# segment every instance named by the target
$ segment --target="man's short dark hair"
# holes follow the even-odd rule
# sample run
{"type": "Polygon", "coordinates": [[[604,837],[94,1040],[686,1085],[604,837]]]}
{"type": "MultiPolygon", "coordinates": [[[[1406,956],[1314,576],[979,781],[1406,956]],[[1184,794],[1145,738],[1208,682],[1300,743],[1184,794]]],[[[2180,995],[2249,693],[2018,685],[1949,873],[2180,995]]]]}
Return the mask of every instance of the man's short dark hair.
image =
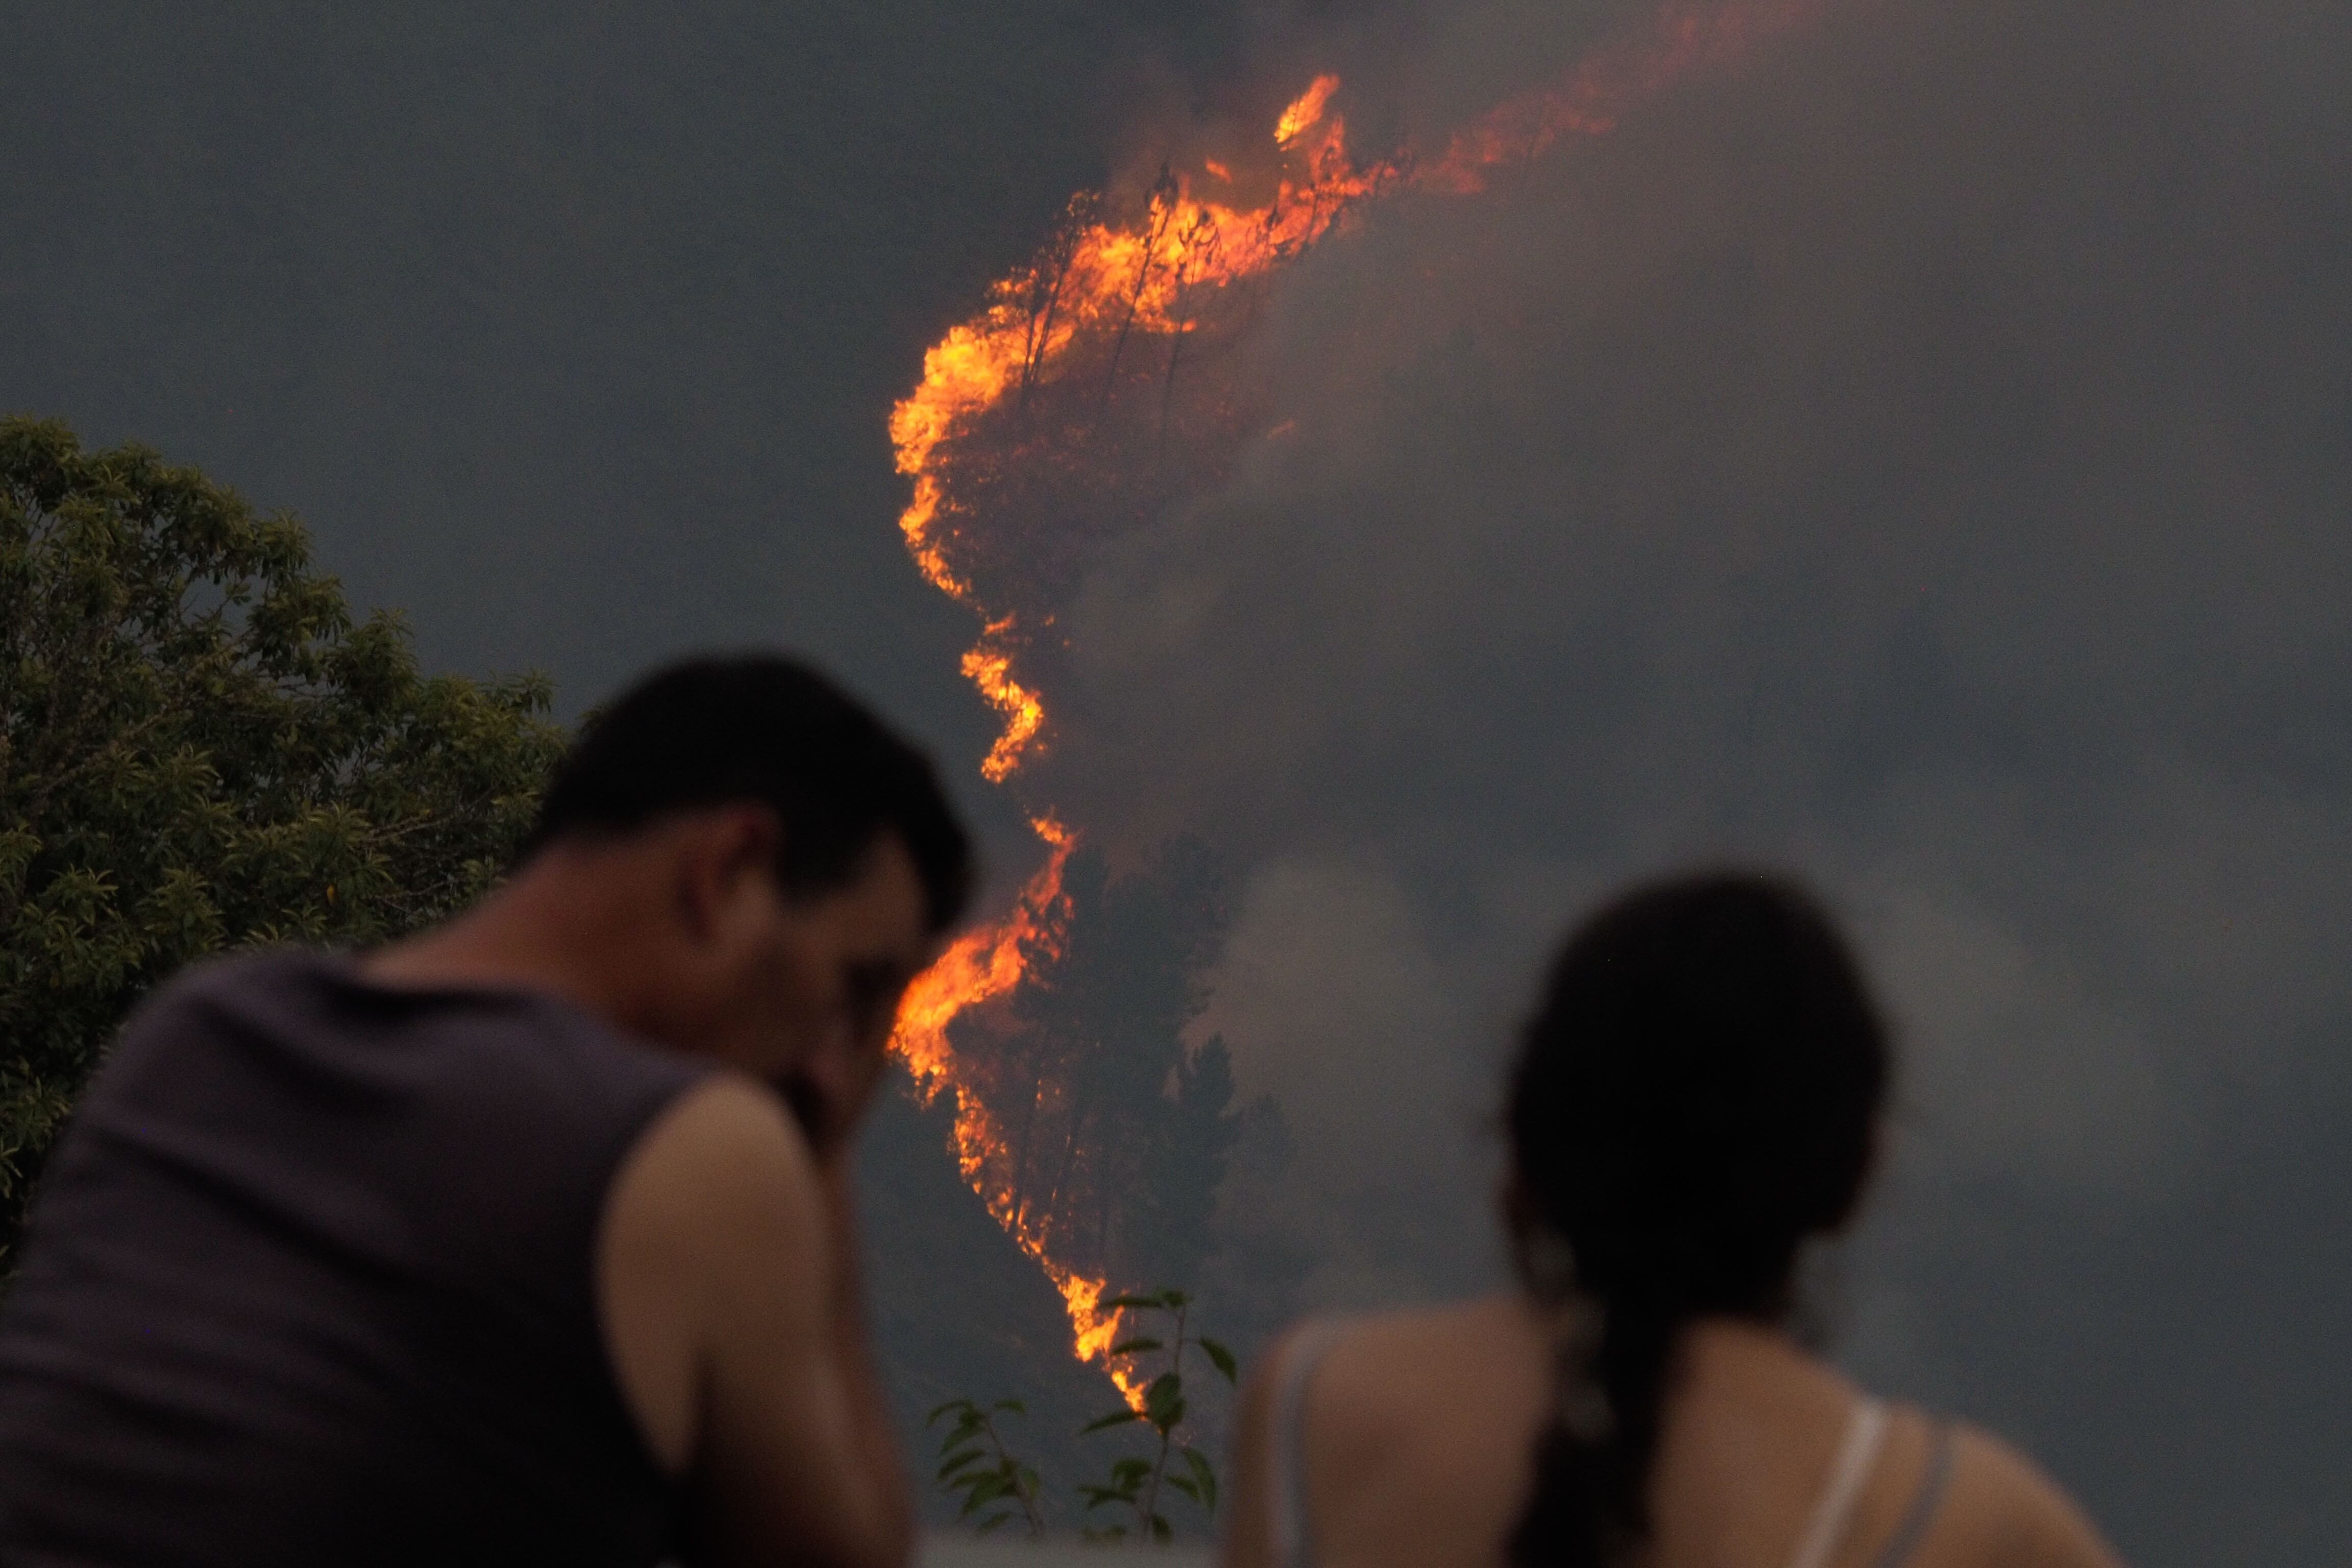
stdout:
{"type": "Polygon", "coordinates": [[[693,659],[656,671],[591,718],[551,783],[524,855],[562,838],[630,832],[672,812],[749,800],[771,806],[783,826],[777,880],[786,895],[807,898],[852,882],[881,833],[894,832],[909,853],[924,888],[928,926],[935,934],[952,925],[963,912],[974,877],[971,845],[926,758],[825,677],[787,657],[756,654],[693,659]]]}

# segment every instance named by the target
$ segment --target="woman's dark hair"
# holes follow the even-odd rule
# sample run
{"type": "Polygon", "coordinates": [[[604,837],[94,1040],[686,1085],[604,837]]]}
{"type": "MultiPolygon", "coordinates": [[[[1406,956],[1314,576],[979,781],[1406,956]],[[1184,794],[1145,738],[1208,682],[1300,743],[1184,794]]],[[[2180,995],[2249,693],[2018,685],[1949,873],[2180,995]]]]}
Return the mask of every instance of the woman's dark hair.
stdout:
{"type": "Polygon", "coordinates": [[[807,897],[838,889],[855,879],[879,835],[891,831],[908,848],[925,891],[927,925],[936,933],[961,918],[974,879],[971,846],[926,758],[824,676],[790,658],[754,654],[687,660],[650,675],[591,718],[552,781],[522,856],[569,837],[632,832],[671,812],[743,800],[771,805],[784,826],[776,874],[785,893],[807,897]]]}
{"type": "Polygon", "coordinates": [[[1507,1121],[1516,1171],[1510,1216],[1524,1283],[1561,1321],[1558,1406],[1538,1451],[1535,1491],[1510,1542],[1519,1568],[1597,1568],[1623,1561],[1649,1534],[1647,1495],[1680,1331],[1701,1315],[1777,1321],[1790,1312],[1799,1250],[1808,1237],[1838,1228],[1853,1214],[1867,1175],[1890,1067],[1885,1037],[1854,960],[1825,913],[1801,890],[1763,877],[1719,872],[1639,887],[1603,909],[1575,932],[1555,963],[1511,1080],[1507,1121]]]}

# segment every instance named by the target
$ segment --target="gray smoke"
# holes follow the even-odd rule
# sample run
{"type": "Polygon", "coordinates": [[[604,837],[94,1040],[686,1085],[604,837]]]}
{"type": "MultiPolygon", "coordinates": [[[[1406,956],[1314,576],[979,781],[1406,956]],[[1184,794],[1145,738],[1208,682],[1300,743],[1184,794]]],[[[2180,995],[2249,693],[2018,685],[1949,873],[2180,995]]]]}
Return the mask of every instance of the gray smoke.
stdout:
{"type": "MultiPolygon", "coordinates": [[[[1397,198],[1284,281],[1254,355],[1270,430],[1230,484],[1102,561],[1068,624],[1082,680],[1060,763],[1076,818],[1140,835],[1203,826],[1249,874],[1212,1016],[1250,1087],[1278,1094],[1300,1135],[1299,1225],[1318,1240],[1322,1300],[1393,1299],[1492,1278],[1484,1208],[1495,1069],[1544,952],[1573,912],[1633,874],[1715,858],[1793,868],[1827,890],[1869,955],[1907,1050],[1900,1146],[1874,1224],[1838,1269],[1849,1354],[1871,1376],[2012,1429],[2079,1487],[2137,1560],[2318,1562],[2344,1535],[2346,1353],[2347,931],[2352,930],[2352,16],[2294,4],[1919,4],[1855,5],[1470,200],[1397,198]]],[[[1517,73],[1541,39],[1564,61],[1591,27],[1505,3],[1423,30],[1420,101],[1471,100],[1506,37],[1517,73]]]]}

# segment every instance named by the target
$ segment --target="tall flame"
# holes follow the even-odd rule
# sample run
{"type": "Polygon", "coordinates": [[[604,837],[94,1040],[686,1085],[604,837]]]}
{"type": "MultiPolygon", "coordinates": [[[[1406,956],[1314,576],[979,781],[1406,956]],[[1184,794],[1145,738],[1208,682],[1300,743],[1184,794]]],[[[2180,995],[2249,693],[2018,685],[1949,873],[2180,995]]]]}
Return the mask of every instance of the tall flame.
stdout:
{"type": "MultiPolygon", "coordinates": [[[[1693,73],[1732,61],[1760,38],[1811,21],[1829,0],[1671,0],[1652,27],[1588,56],[1556,89],[1513,99],[1452,136],[1442,154],[1423,161],[1409,152],[1359,167],[1349,153],[1344,119],[1333,110],[1341,79],[1322,74],[1285,108],[1273,127],[1273,196],[1253,207],[1199,195],[1192,173],[1166,170],[1131,214],[1108,218],[1092,193],[1073,198],[1061,226],[1035,260],[994,283],[981,311],[953,327],[925,353],[921,381],[893,409],[889,426],[898,468],[913,484],[899,526],[918,569],[940,591],[982,612],[983,630],[961,667],[1003,725],[981,767],[987,780],[1004,784],[1052,737],[1037,685],[1015,671],[1037,649],[1035,619],[981,602],[987,548],[977,502],[959,489],[958,445],[1009,407],[1022,409],[1077,362],[1080,345],[1109,366],[1100,384],[1107,408],[1125,358],[1132,376],[1145,344],[1159,342],[1169,388],[1185,348],[1235,286],[1269,275],[1347,223],[1363,202],[1397,189],[1462,197],[1482,191],[1494,171],[1535,158],[1566,138],[1606,134],[1637,101],[1693,73]]],[[[1062,875],[1077,837],[1048,811],[1031,820],[1045,857],[1006,916],[964,935],[908,991],[892,1041],[927,1101],[953,1095],[955,1153],[966,1182],[1064,1297],[1079,1360],[1103,1362],[1131,1404],[1141,1409],[1142,1386],[1108,1358],[1118,1313],[1101,1309],[1108,1283],[1056,1258],[1046,1215],[1024,1203],[1012,1171],[1006,1131],[973,1065],[959,1059],[948,1028],[965,1011],[1012,992],[1062,952],[1070,912],[1062,875]]],[[[1037,437],[1006,437],[970,482],[1043,457],[1037,437]]],[[[1200,178],[1226,192],[1238,183],[1226,164],[1204,162],[1200,178]]]]}
{"type": "Polygon", "coordinates": [[[1340,85],[1340,79],[1335,75],[1326,74],[1317,77],[1305,92],[1287,106],[1277,121],[1274,134],[1276,146],[1286,149],[1323,119],[1329,100],[1340,85]]]}

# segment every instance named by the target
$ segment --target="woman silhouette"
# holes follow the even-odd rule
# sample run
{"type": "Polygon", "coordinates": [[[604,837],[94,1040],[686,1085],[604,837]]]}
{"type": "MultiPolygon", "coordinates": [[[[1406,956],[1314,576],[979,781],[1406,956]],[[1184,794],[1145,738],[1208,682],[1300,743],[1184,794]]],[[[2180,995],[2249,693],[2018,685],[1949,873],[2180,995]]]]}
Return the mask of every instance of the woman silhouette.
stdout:
{"type": "Polygon", "coordinates": [[[1847,947],[1814,902],[1789,886],[1748,875],[1706,875],[1639,888],[1592,917],[1558,957],[1509,1084],[1510,1173],[1503,1206],[1520,1279],[1516,1292],[1465,1305],[1293,1330],[1244,1395],[1234,1521],[1225,1556],[1232,1568],[2098,1568],[2116,1561],[2079,1511],[2022,1457],[1987,1434],[1870,1397],[1799,1344],[1786,1329],[1801,1246],[1846,1226],[1873,1166],[1890,1070],[1885,1036],[1847,947]]]}

